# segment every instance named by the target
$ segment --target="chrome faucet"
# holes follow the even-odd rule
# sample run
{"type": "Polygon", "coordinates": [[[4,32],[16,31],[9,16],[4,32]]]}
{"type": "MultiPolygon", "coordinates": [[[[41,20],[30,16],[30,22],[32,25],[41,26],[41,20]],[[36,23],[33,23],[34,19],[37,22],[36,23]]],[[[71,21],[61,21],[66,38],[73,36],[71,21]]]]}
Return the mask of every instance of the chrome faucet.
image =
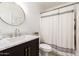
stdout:
{"type": "Polygon", "coordinates": [[[15,37],[20,36],[20,31],[17,27],[15,30],[15,37]]]}

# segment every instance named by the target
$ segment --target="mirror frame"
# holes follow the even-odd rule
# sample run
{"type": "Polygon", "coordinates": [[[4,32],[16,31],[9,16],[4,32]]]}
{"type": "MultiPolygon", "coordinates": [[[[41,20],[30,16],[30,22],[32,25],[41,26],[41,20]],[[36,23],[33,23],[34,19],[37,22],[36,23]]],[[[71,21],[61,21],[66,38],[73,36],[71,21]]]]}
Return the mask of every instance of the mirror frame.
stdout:
{"type": "MultiPolygon", "coordinates": [[[[9,23],[4,20],[0,17],[0,21],[1,20],[6,24],[12,26],[19,26],[23,24],[26,18],[25,17],[25,13],[21,6],[16,3],[14,3],[20,7],[24,15],[24,20],[20,23],[16,25],[12,24],[9,23]]],[[[5,3],[7,2],[2,2],[5,3]]],[[[9,1],[9,3],[10,3],[10,2],[9,1]]]]}

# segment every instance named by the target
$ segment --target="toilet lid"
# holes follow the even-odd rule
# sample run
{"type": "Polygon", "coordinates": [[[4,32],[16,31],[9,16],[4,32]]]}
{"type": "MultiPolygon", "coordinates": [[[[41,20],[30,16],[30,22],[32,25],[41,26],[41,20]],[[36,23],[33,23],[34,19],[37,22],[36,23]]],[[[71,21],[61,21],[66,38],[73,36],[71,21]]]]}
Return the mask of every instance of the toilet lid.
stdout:
{"type": "Polygon", "coordinates": [[[50,45],[46,44],[40,44],[40,48],[45,49],[51,50],[52,48],[50,45]]]}

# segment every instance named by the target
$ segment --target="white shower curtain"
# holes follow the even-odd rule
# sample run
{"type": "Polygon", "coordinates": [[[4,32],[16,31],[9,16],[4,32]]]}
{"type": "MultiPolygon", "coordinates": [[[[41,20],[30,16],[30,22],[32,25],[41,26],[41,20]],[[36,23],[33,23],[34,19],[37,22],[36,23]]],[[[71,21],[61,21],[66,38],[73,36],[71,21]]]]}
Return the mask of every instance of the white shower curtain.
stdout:
{"type": "Polygon", "coordinates": [[[61,14],[59,15],[47,17],[41,19],[40,25],[41,29],[40,27],[41,31],[41,35],[43,39],[46,39],[43,41],[47,42],[45,43],[54,44],[60,47],[69,48],[73,48],[74,46],[74,16],[73,12],[71,13],[61,14]]]}
{"type": "MultiPolygon", "coordinates": [[[[75,49],[74,48],[74,12],[68,12],[70,13],[66,13],[52,16],[41,18],[40,25],[40,36],[41,34],[40,38],[41,37],[43,42],[50,44],[53,44],[61,48],[75,49]]],[[[63,10],[65,11],[69,11],[71,10],[67,10],[66,8],[66,10],[62,9],[58,11],[61,13],[63,10]]],[[[71,7],[71,9],[72,9],[72,8],[71,7]]],[[[46,13],[46,15],[47,15],[47,14],[46,13]]],[[[44,16],[44,15],[43,14],[43,16],[44,16]]]]}
{"type": "Polygon", "coordinates": [[[58,30],[59,34],[59,38],[58,41],[59,39],[61,44],[58,43],[58,46],[71,49],[74,49],[74,13],[72,12],[68,13],[67,13],[59,15],[59,32],[58,30]]]}
{"type": "Polygon", "coordinates": [[[41,37],[40,35],[42,42],[43,42],[51,44],[52,42],[52,37],[51,39],[52,32],[49,30],[53,28],[51,28],[52,24],[51,26],[51,20],[49,20],[53,18],[51,17],[45,17],[47,18],[42,18],[40,22],[40,33],[41,37]],[[51,33],[50,34],[50,32],[51,32],[51,33]]]}
{"type": "MultiPolygon", "coordinates": [[[[40,36],[42,41],[49,44],[55,44],[56,46],[56,39],[58,39],[58,15],[54,16],[52,16],[41,18],[40,25],[40,36]]],[[[53,14],[58,13],[58,10],[54,10],[56,11],[52,11],[42,14],[42,16],[50,15],[53,14]]]]}
{"type": "Polygon", "coordinates": [[[53,44],[56,45],[57,43],[57,41],[56,41],[58,38],[58,14],[57,16],[53,16],[42,18],[40,22],[40,33],[42,38],[40,39],[44,40],[42,41],[49,44],[53,44]]]}

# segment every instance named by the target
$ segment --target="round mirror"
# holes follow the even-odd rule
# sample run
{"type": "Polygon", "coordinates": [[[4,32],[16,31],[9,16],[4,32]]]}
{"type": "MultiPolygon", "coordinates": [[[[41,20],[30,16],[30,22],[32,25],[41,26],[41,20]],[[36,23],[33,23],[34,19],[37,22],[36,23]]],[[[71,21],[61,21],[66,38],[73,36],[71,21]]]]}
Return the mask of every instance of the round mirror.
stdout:
{"type": "Polygon", "coordinates": [[[24,12],[20,6],[13,2],[4,2],[0,4],[0,19],[4,22],[9,25],[17,26],[23,24],[24,20],[25,20],[25,16],[24,12]]]}

